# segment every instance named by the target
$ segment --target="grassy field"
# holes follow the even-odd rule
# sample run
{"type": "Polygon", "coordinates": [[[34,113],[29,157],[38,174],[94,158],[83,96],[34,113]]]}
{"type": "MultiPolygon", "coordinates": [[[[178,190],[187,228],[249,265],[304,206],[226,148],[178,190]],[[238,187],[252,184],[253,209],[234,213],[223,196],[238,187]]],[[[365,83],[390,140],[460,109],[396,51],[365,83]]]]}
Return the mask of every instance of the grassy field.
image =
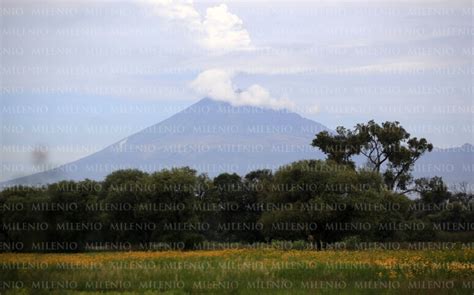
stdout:
{"type": "Polygon", "coordinates": [[[473,294],[474,268],[474,250],[469,249],[428,251],[406,250],[389,251],[385,250],[349,251],[294,251],[245,249],[236,250],[175,252],[103,252],[75,254],[16,254],[8,253],[0,254],[0,294],[190,294],[384,294],[473,294]]]}

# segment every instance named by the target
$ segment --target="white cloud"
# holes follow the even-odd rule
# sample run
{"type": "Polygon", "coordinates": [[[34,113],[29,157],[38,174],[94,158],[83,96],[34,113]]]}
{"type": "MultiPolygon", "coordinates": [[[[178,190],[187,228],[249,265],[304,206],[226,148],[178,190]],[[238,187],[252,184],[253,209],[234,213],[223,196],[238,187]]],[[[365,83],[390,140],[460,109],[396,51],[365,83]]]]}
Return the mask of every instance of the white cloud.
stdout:
{"type": "Polygon", "coordinates": [[[193,34],[196,34],[198,44],[207,49],[216,50],[234,50],[247,49],[251,48],[251,39],[249,33],[243,26],[243,21],[236,15],[229,12],[227,5],[223,4],[207,8],[206,14],[203,18],[198,11],[194,8],[192,0],[145,0],[152,6],[154,14],[164,19],[181,23],[187,27],[193,34]]]}
{"type": "Polygon", "coordinates": [[[220,5],[206,9],[206,17],[203,23],[203,28],[206,33],[206,37],[201,41],[206,48],[217,49],[242,49],[249,48],[251,41],[249,33],[243,27],[243,21],[237,16],[229,12],[227,7],[224,3],[220,5]]]}
{"type": "Polygon", "coordinates": [[[157,15],[168,20],[175,21],[181,21],[186,23],[191,29],[199,25],[201,21],[200,19],[200,15],[193,6],[192,0],[148,0],[147,2],[153,6],[153,12],[157,15]]]}
{"type": "Polygon", "coordinates": [[[217,69],[212,69],[203,72],[193,81],[191,82],[191,86],[197,93],[208,96],[212,98],[220,100],[229,101],[233,100],[236,94],[231,80],[232,74],[226,71],[217,69]]]}
{"type": "Polygon", "coordinates": [[[232,82],[232,79],[235,73],[219,69],[210,69],[201,73],[190,85],[196,92],[200,94],[216,100],[225,101],[230,103],[234,106],[241,106],[245,105],[275,109],[291,109],[295,107],[294,103],[287,99],[274,99],[267,90],[258,84],[255,84],[244,90],[236,90],[232,82]]]}

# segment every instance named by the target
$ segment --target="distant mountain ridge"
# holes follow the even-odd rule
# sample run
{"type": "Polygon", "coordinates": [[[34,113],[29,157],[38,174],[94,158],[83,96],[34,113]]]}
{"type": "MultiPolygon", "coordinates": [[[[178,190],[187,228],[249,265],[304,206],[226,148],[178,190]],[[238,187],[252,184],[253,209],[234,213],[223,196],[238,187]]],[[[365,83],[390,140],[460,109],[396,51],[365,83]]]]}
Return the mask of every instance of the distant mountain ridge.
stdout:
{"type": "MultiPolygon", "coordinates": [[[[280,166],[295,161],[305,159],[325,159],[324,153],[309,145],[317,132],[330,129],[323,125],[286,110],[275,110],[246,106],[235,107],[227,103],[205,98],[163,121],[134,134],[95,153],[73,162],[54,169],[4,182],[3,186],[23,184],[32,185],[56,182],[62,180],[82,180],[86,178],[100,180],[110,173],[118,169],[135,168],[149,172],[173,167],[188,166],[213,177],[224,172],[233,172],[243,175],[255,169],[276,169],[280,166]]],[[[469,181],[472,177],[472,169],[467,171],[466,165],[474,166],[472,145],[468,145],[449,153],[439,149],[422,157],[417,166],[416,176],[430,176],[439,175],[452,182],[469,181]]]]}
{"type": "Polygon", "coordinates": [[[213,176],[223,172],[235,172],[241,174],[260,168],[276,169],[280,165],[307,158],[323,158],[322,153],[309,145],[316,132],[329,129],[321,124],[284,110],[275,110],[243,106],[235,107],[227,103],[205,98],[163,121],[147,128],[84,158],[54,169],[15,179],[4,183],[8,185],[21,184],[38,184],[55,182],[63,179],[80,180],[87,178],[99,180],[116,169],[135,168],[147,171],[151,171],[180,166],[188,166],[213,176]]]}
{"type": "Polygon", "coordinates": [[[463,182],[474,184],[474,145],[466,143],[460,147],[446,148],[435,148],[432,152],[424,154],[417,162],[413,174],[417,177],[441,176],[447,183],[456,184],[463,182]]]}

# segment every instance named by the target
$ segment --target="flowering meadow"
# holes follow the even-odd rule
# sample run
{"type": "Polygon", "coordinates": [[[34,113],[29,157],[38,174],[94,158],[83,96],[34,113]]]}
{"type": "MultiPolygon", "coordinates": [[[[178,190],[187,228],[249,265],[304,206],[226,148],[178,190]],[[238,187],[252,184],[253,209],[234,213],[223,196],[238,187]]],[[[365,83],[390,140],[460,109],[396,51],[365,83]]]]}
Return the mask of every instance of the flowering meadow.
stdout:
{"type": "Polygon", "coordinates": [[[97,252],[72,254],[4,253],[0,254],[0,294],[203,294],[398,294],[402,292],[406,294],[472,294],[474,277],[474,249],[438,250],[360,250],[352,251],[344,250],[310,251],[263,249],[232,249],[215,251],[97,252]]]}

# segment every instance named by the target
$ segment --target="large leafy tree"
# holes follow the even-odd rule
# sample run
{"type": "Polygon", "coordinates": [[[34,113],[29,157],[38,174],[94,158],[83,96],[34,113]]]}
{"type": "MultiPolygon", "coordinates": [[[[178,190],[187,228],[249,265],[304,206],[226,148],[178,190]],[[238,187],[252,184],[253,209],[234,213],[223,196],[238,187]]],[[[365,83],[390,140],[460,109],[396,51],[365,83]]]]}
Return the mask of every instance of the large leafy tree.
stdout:
{"type": "Polygon", "coordinates": [[[414,190],[420,194],[421,200],[423,203],[433,205],[439,205],[447,202],[451,198],[452,194],[448,191],[448,187],[446,185],[443,181],[441,177],[435,177],[431,178],[420,178],[415,181],[415,186],[414,190]]]}
{"type": "Polygon", "coordinates": [[[415,162],[426,152],[433,150],[433,145],[424,138],[419,138],[413,137],[401,126],[399,122],[385,122],[380,125],[372,120],[365,124],[358,124],[351,130],[341,127],[336,128],[336,134],[332,134],[326,131],[318,133],[312,143],[313,147],[317,147],[327,155],[329,160],[332,160],[339,164],[355,166],[351,156],[362,154],[367,160],[367,165],[375,172],[383,173],[385,184],[392,190],[400,190],[405,191],[413,179],[411,173],[415,162]]]}
{"type": "Polygon", "coordinates": [[[145,220],[152,220],[159,225],[160,230],[153,232],[150,242],[163,242],[172,243],[183,242],[187,248],[192,248],[198,243],[202,241],[202,234],[199,228],[200,217],[198,213],[194,208],[197,201],[201,200],[205,192],[203,192],[203,183],[207,180],[202,176],[198,176],[196,170],[186,167],[161,170],[151,174],[149,178],[152,189],[150,194],[147,197],[147,202],[156,206],[159,210],[146,211],[141,217],[145,220]],[[198,227],[194,231],[192,227],[198,227]]]}
{"type": "MultiPolygon", "coordinates": [[[[148,188],[145,184],[149,176],[147,173],[134,169],[117,170],[109,175],[104,180],[103,185],[106,196],[102,201],[101,206],[106,209],[105,213],[106,226],[109,228],[123,224],[128,224],[128,225],[145,222],[136,212],[135,207],[145,201],[149,193],[148,188]],[[114,209],[109,210],[109,207],[114,209]]],[[[111,230],[104,235],[113,242],[120,241],[134,243],[147,241],[150,237],[151,233],[145,231],[125,230],[111,230]]]]}
{"type": "Polygon", "coordinates": [[[352,131],[341,126],[336,127],[336,134],[332,134],[327,131],[323,131],[317,134],[316,138],[313,140],[312,145],[319,148],[321,150],[328,156],[328,160],[331,160],[339,164],[344,165],[348,165],[354,167],[355,165],[351,158],[352,156],[361,152],[361,148],[363,144],[362,137],[358,134],[352,131]]]}
{"type": "Polygon", "coordinates": [[[218,217],[217,224],[213,225],[217,227],[217,231],[221,237],[221,239],[227,242],[235,242],[241,240],[247,240],[254,234],[238,229],[229,227],[234,224],[247,225],[250,225],[246,223],[253,222],[248,217],[246,206],[251,199],[248,191],[244,185],[242,178],[236,174],[222,173],[213,179],[214,190],[213,192],[216,196],[218,206],[222,206],[222,209],[217,216],[218,217]]]}
{"type": "Polygon", "coordinates": [[[288,240],[303,240],[314,241],[318,247],[322,247],[325,242],[335,242],[350,236],[362,236],[368,239],[375,239],[379,236],[383,239],[388,239],[394,236],[394,232],[386,232],[382,233],[376,231],[376,225],[382,222],[401,222],[406,216],[407,204],[409,200],[404,196],[391,193],[382,187],[383,180],[379,174],[365,170],[357,171],[347,166],[340,166],[331,161],[320,161],[308,160],[293,163],[276,171],[273,182],[273,193],[266,196],[265,201],[269,204],[279,205],[274,209],[262,212],[263,234],[265,239],[288,240]],[[380,215],[380,211],[360,208],[373,208],[382,207],[390,203],[400,203],[401,210],[390,210],[380,215]],[[371,224],[371,231],[358,228],[350,229],[339,228],[338,225],[347,224],[363,224],[367,223],[371,224]]]}

